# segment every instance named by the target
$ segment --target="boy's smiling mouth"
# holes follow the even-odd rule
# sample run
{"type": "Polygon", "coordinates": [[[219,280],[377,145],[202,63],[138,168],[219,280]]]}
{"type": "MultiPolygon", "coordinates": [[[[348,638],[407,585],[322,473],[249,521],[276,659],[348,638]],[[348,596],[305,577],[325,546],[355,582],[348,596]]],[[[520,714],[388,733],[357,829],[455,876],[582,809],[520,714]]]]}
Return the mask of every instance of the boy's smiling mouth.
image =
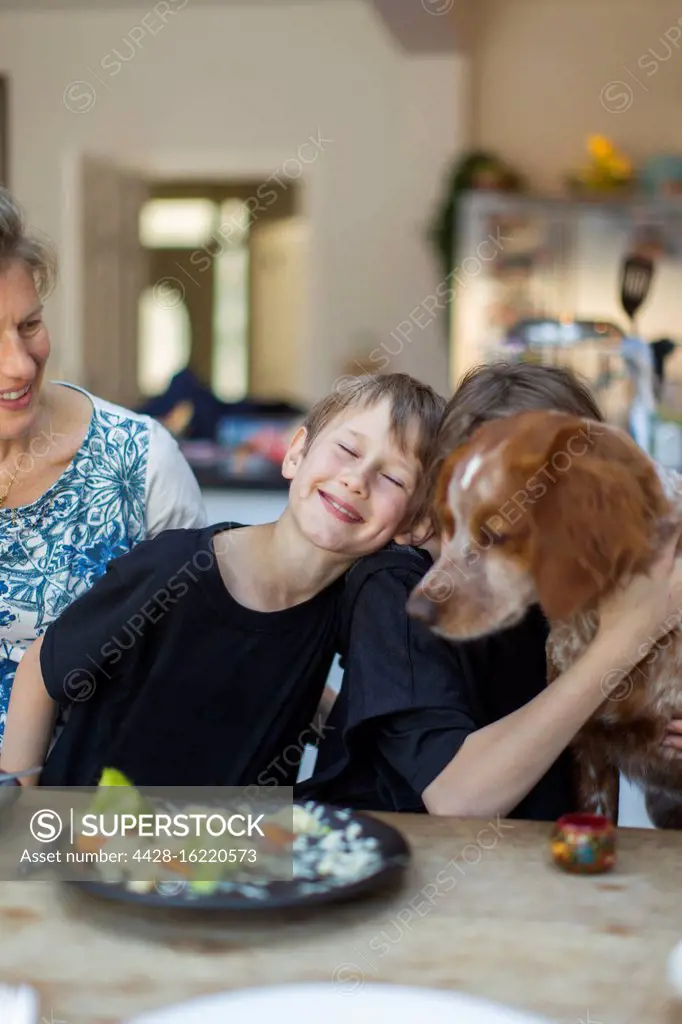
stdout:
{"type": "Polygon", "coordinates": [[[353,506],[334,497],[328,494],[319,488],[318,492],[326,508],[339,520],[346,523],[358,523],[365,522],[363,518],[353,506]]]}

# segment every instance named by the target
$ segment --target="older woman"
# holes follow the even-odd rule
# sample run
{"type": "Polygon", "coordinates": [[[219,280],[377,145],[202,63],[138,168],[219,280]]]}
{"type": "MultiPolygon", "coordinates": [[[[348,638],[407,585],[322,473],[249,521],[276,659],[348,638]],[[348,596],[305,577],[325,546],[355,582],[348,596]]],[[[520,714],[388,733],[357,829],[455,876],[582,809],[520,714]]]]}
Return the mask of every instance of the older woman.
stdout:
{"type": "Polygon", "coordinates": [[[169,432],[153,420],[103,401],[76,386],[44,380],[51,342],[42,314],[42,303],[54,281],[56,263],[48,244],[25,232],[21,211],[7,190],[0,188],[0,745],[15,670],[28,644],[43,633],[50,622],[105,571],[107,562],[167,528],[205,526],[205,513],[197,482],[169,432]]]}

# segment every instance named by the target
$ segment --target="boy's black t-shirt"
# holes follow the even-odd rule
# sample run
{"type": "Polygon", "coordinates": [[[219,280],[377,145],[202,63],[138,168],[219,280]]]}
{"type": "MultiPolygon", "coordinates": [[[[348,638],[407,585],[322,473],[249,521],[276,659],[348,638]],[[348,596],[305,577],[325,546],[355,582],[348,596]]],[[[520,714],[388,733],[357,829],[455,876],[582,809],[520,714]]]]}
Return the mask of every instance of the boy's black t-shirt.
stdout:
{"type": "Polygon", "coordinates": [[[94,587],[69,607],[45,632],[40,657],[45,686],[54,700],[71,708],[66,724],[49,755],[40,780],[44,786],[96,785],[103,767],[117,767],[137,785],[293,785],[304,744],[315,739],[311,727],[334,653],[343,577],[307,602],[281,611],[262,613],[245,608],[232,598],[222,580],[212,544],[229,551],[229,529],[236,524],[221,523],[206,529],[168,531],[139,545],[132,552],[113,561],[94,587]]]}
{"type": "MultiPolygon", "coordinates": [[[[545,644],[549,628],[539,608],[534,606],[520,625],[481,640],[452,644],[436,636],[420,622],[408,618],[405,608],[408,596],[432,563],[427,553],[402,548],[367,557],[348,572],[344,602],[343,685],[326,723],[313,778],[297,787],[298,796],[370,810],[425,812],[421,794],[457,753],[469,734],[513,712],[539,694],[546,686],[545,644]]],[[[565,752],[510,816],[550,821],[573,808],[571,754],[565,752]]]]}

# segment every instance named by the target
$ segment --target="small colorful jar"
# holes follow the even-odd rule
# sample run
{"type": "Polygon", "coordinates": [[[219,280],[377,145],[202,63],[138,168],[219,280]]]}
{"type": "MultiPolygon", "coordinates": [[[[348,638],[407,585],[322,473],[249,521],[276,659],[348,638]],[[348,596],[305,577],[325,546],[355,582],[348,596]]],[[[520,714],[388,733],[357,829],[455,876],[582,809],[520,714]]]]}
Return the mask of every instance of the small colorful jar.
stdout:
{"type": "Polygon", "coordinates": [[[616,828],[608,818],[598,815],[583,813],[565,815],[556,821],[551,838],[551,852],[554,862],[564,870],[573,873],[595,874],[611,870],[616,863],[616,828]]]}

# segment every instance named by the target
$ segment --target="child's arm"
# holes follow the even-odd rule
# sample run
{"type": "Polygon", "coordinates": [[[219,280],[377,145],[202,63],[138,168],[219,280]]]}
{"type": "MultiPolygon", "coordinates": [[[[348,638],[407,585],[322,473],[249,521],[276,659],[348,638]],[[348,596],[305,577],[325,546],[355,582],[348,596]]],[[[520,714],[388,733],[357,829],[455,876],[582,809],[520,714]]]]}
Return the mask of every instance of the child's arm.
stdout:
{"type": "MultiPolygon", "coordinates": [[[[53,730],[57,706],[48,694],[44,684],[40,662],[41,636],[26,651],[17,669],[12,689],[0,760],[0,771],[19,771],[43,764],[53,730]]],[[[24,786],[37,784],[38,775],[20,780],[24,786]]]]}
{"type": "MultiPolygon", "coordinates": [[[[164,534],[140,545],[131,552],[113,560],[99,579],[73,603],[67,606],[41,637],[30,646],[19,664],[12,688],[0,759],[0,770],[16,771],[44,764],[52,736],[58,705],[68,707],[75,702],[81,715],[86,714],[97,699],[97,688],[114,685],[124,671],[130,672],[139,647],[144,644],[145,632],[159,618],[143,615],[156,595],[164,591],[155,578],[157,560],[159,581],[170,579],[163,569],[164,534]],[[132,633],[133,623],[137,631],[136,642],[122,649],[117,642],[127,627],[132,633]]],[[[69,734],[68,720],[63,734],[69,734]]],[[[32,776],[27,784],[37,784],[32,776]]],[[[55,748],[63,741],[61,736],[55,748]]]]}
{"type": "Polygon", "coordinates": [[[456,755],[421,794],[429,813],[467,817],[506,816],[523,800],[559,757],[585,723],[605,700],[603,681],[607,676],[609,685],[615,686],[629,672],[626,667],[618,676],[614,667],[622,660],[626,637],[606,634],[595,640],[574,665],[531,701],[505,717],[473,732],[467,737],[456,755]]]}

